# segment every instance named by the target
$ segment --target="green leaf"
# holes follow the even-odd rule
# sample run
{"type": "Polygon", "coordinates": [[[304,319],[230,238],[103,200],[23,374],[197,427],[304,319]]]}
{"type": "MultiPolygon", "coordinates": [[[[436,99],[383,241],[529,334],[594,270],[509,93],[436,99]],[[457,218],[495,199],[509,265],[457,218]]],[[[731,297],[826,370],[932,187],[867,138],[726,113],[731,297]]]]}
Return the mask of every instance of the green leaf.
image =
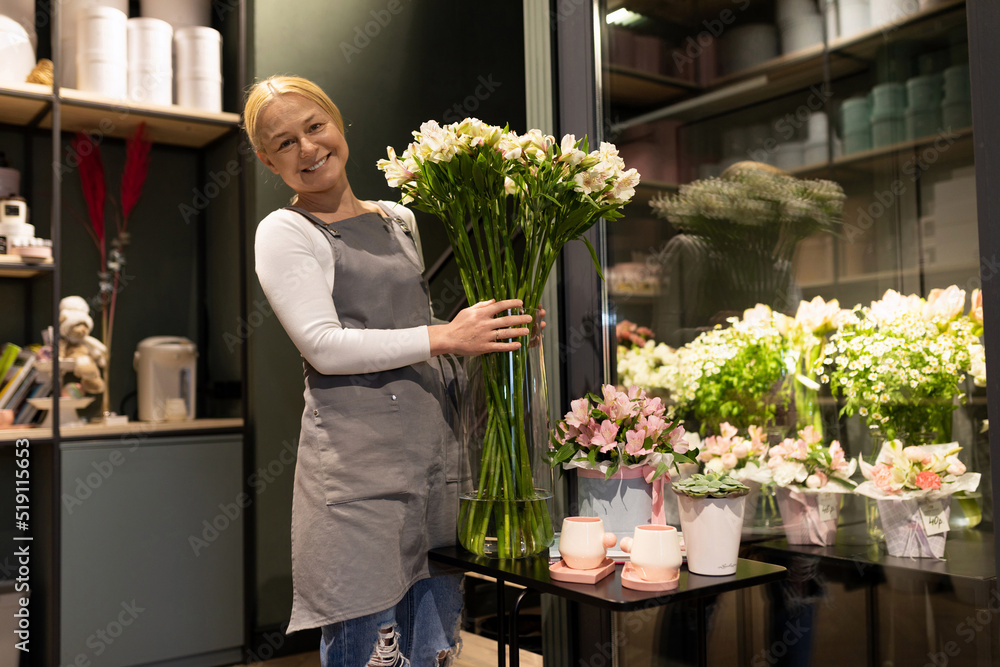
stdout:
{"type": "Polygon", "coordinates": [[[602,281],[606,281],[603,273],[595,250],[590,241],[584,236],[579,237],[585,244],[591,256],[593,263],[598,274],[602,281]]]}

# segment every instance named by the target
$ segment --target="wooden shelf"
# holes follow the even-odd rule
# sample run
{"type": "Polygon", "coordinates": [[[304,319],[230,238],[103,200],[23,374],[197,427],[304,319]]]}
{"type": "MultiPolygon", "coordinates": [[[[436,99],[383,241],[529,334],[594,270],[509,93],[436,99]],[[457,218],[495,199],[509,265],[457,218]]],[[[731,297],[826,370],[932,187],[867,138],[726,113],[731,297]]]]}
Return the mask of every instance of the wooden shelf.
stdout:
{"type": "Polygon", "coordinates": [[[613,103],[628,106],[640,106],[661,105],[702,91],[702,86],[692,82],[638,70],[614,64],[609,64],[606,83],[613,103]]]}
{"type": "MultiPolygon", "coordinates": [[[[920,155],[925,149],[934,149],[933,159],[926,160],[927,166],[945,164],[944,160],[971,163],[973,158],[972,127],[941,134],[910,140],[886,146],[836,157],[832,163],[819,163],[805,166],[789,171],[790,174],[800,177],[829,177],[829,169],[866,173],[885,172],[892,169],[890,162],[896,162],[902,154],[920,155]],[[947,142],[943,148],[936,145],[942,138],[947,142]]],[[[919,165],[915,163],[909,167],[915,170],[919,165]]]]}
{"type": "MultiPolygon", "coordinates": [[[[200,148],[237,129],[241,120],[238,114],[226,112],[212,112],[173,105],[168,106],[136,103],[113,99],[78,90],[65,88],[60,90],[62,129],[68,132],[98,132],[102,135],[123,138],[131,136],[140,123],[146,122],[150,139],[155,143],[200,148]]],[[[37,125],[46,129],[51,128],[53,97],[51,88],[35,84],[4,84],[0,89],[0,123],[19,126],[37,125]]]]}
{"type": "Polygon", "coordinates": [[[51,259],[43,262],[33,262],[13,261],[14,255],[0,255],[0,278],[29,278],[46,273],[52,273],[54,266],[51,259]]]}
{"type": "MultiPolygon", "coordinates": [[[[243,426],[243,420],[238,418],[225,419],[197,419],[189,421],[167,422],[147,422],[135,421],[120,425],[108,426],[101,424],[87,424],[71,427],[65,427],[60,430],[60,441],[77,441],[118,436],[135,436],[139,438],[172,434],[211,433],[240,430],[243,426]]],[[[27,439],[34,443],[38,441],[49,441],[53,438],[52,428],[0,429],[0,445],[13,443],[18,439],[27,439]]]]}
{"type": "Polygon", "coordinates": [[[36,84],[22,83],[23,84],[3,83],[0,87],[0,123],[18,126],[28,126],[42,114],[52,107],[52,92],[50,87],[36,84]]]}
{"type": "MultiPolygon", "coordinates": [[[[828,60],[832,80],[870,69],[879,51],[886,43],[924,37],[929,31],[927,22],[936,20],[935,33],[965,24],[964,0],[947,0],[942,3],[907,16],[898,21],[833,41],[828,47],[820,44],[772,59],[753,67],[720,77],[704,85],[702,93],[661,108],[662,102],[652,95],[643,100],[618,98],[613,83],[611,89],[611,103],[660,109],[615,124],[612,129],[618,131],[639,124],[665,118],[687,121],[700,120],[803,90],[824,81],[824,59],[828,60]]],[[[642,88],[630,88],[629,93],[638,93],[642,88]]]]}

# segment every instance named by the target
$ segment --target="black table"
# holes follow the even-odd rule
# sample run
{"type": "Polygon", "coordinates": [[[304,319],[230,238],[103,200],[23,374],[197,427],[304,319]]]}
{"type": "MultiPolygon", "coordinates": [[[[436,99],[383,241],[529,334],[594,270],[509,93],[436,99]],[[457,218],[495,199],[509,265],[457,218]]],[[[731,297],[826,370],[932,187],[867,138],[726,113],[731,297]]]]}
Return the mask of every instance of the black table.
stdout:
{"type": "MultiPolygon", "coordinates": [[[[736,574],[727,576],[706,576],[689,573],[686,566],[682,567],[677,587],[669,592],[643,592],[621,586],[622,564],[616,565],[615,572],[594,584],[579,584],[553,580],[549,573],[550,561],[546,553],[522,559],[494,559],[475,555],[458,546],[434,549],[429,552],[430,560],[492,577],[497,580],[498,666],[502,667],[506,664],[503,647],[509,624],[511,667],[519,667],[517,632],[518,613],[523,599],[529,590],[559,596],[569,600],[611,611],[635,611],[679,601],[692,600],[696,601],[730,591],[777,581],[785,577],[786,571],[784,567],[747,559],[739,559],[736,574]],[[512,609],[509,623],[505,622],[506,612],[504,591],[507,581],[525,587],[512,609]]],[[[699,642],[706,639],[705,627],[699,627],[699,642]]]]}

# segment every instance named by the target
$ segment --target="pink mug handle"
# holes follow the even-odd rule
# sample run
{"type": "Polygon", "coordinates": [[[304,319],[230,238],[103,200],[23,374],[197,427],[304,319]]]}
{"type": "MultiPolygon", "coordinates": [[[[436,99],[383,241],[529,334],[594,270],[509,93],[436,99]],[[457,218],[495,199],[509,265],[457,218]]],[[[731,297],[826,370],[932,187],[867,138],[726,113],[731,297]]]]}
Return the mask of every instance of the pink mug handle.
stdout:
{"type": "Polygon", "coordinates": [[[633,538],[629,537],[622,537],[620,544],[621,549],[626,553],[631,553],[631,547],[633,543],[633,538]]]}
{"type": "Polygon", "coordinates": [[[614,547],[617,542],[617,537],[612,533],[605,533],[602,538],[603,544],[605,548],[610,548],[614,547]]]}

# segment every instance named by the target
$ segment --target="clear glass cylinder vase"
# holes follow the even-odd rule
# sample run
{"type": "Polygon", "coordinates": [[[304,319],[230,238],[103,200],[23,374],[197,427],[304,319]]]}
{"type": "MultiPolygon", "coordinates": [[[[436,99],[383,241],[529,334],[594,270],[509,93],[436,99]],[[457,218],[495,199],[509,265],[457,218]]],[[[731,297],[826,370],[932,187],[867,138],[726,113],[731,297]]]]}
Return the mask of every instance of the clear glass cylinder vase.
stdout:
{"type": "Polygon", "coordinates": [[[550,509],[552,494],[552,472],[547,457],[550,432],[541,340],[511,352],[486,354],[466,360],[467,384],[461,398],[463,453],[458,525],[460,545],[475,554],[500,558],[515,558],[528,556],[547,550],[554,538],[550,509]]]}

